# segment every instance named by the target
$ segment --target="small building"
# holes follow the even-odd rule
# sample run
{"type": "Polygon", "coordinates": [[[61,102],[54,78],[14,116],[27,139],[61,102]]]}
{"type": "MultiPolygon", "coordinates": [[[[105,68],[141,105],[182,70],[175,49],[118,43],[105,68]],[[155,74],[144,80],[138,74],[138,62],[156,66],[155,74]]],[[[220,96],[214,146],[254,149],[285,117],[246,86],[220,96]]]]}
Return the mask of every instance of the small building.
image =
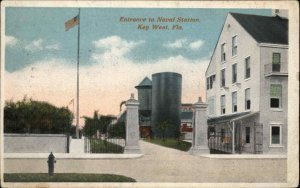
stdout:
{"type": "Polygon", "coordinates": [[[181,123],[180,130],[182,137],[182,139],[187,140],[192,140],[192,135],[193,129],[192,125],[193,115],[193,108],[192,110],[193,105],[190,103],[183,103],[181,106],[181,123]]]}
{"type": "Polygon", "coordinates": [[[147,77],[146,77],[135,87],[138,91],[139,111],[139,117],[140,133],[140,137],[143,138],[147,138],[151,136],[151,118],[152,98],[152,81],[147,77]]]}
{"type": "Polygon", "coordinates": [[[208,106],[208,126],[209,148],[231,153],[286,153],[287,149],[287,131],[288,71],[288,19],[280,16],[280,11],[275,11],[276,15],[272,16],[266,16],[231,13],[228,14],[222,29],[217,43],[206,72],[206,94],[208,106]]]}

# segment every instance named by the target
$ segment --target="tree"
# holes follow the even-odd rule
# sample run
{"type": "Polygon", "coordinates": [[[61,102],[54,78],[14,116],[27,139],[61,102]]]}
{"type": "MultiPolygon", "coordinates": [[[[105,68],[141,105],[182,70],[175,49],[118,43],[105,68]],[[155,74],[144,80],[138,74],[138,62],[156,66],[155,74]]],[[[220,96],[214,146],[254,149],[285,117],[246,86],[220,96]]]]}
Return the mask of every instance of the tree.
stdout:
{"type": "Polygon", "coordinates": [[[90,117],[84,117],[85,121],[85,124],[83,130],[84,134],[89,137],[93,136],[97,134],[97,132],[98,130],[100,134],[104,134],[108,132],[107,131],[108,126],[114,118],[113,116],[108,116],[100,115],[99,116],[98,111],[94,111],[94,114],[92,118],[90,117]]]}
{"type": "Polygon", "coordinates": [[[125,138],[125,122],[118,122],[115,124],[110,125],[109,130],[108,128],[108,133],[110,137],[119,138],[125,138]]]}
{"type": "Polygon", "coordinates": [[[179,128],[176,128],[174,131],[174,135],[177,140],[178,144],[180,144],[181,133],[179,128]]]}
{"type": "Polygon", "coordinates": [[[15,102],[11,101],[6,101],[4,111],[4,132],[7,133],[68,133],[70,130],[73,118],[73,115],[70,110],[65,107],[59,108],[47,102],[37,101],[24,97],[23,100],[15,102]]]}
{"type": "Polygon", "coordinates": [[[165,143],[165,137],[167,129],[171,126],[170,125],[168,121],[163,121],[159,123],[157,127],[158,131],[159,131],[162,138],[165,143]]]}

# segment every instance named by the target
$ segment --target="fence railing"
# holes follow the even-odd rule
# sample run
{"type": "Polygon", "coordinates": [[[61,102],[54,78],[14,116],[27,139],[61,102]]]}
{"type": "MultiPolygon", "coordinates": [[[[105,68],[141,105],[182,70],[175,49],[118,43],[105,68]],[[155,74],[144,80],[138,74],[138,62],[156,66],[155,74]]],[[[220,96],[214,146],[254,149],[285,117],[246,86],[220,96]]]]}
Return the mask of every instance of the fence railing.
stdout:
{"type": "Polygon", "coordinates": [[[124,152],[125,142],[125,127],[118,127],[124,125],[109,125],[109,126],[102,130],[98,130],[94,132],[96,133],[94,134],[89,135],[84,138],[85,146],[85,152],[88,153],[122,153],[124,152]]]}
{"type": "Polygon", "coordinates": [[[277,64],[271,63],[264,65],[264,74],[267,75],[274,73],[288,73],[287,63],[282,62],[277,64]]]}
{"type": "Polygon", "coordinates": [[[216,153],[214,152],[221,153],[232,153],[232,142],[231,135],[224,136],[223,133],[213,133],[209,135],[208,140],[208,146],[211,151],[211,153],[216,153]]]}
{"type": "Polygon", "coordinates": [[[85,137],[85,152],[88,153],[124,153],[125,139],[121,138],[89,138],[85,137]]]}

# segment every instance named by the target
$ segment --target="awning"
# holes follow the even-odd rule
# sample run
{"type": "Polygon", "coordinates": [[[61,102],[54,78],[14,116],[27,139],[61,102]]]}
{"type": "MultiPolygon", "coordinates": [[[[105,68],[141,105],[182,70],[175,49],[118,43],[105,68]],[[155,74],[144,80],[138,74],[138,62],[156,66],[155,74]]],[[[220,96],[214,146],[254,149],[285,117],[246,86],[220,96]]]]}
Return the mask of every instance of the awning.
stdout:
{"type": "Polygon", "coordinates": [[[241,117],[242,117],[251,113],[250,110],[249,112],[245,112],[237,113],[221,116],[209,118],[207,120],[208,125],[217,124],[219,124],[229,122],[234,119],[241,117]]]}
{"type": "Polygon", "coordinates": [[[231,122],[239,120],[250,117],[254,116],[259,114],[259,111],[255,112],[252,112],[248,114],[240,116],[241,117],[237,117],[231,120],[231,122]]]}

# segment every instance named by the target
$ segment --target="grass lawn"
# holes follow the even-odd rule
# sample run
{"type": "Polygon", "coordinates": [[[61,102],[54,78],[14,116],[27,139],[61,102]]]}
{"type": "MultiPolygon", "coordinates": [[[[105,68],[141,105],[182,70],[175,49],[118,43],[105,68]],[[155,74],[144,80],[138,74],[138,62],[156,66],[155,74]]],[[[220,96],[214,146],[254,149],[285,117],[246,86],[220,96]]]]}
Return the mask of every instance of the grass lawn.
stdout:
{"type": "Polygon", "coordinates": [[[10,174],[4,174],[4,182],[136,182],[136,180],[132,178],[120,175],[108,174],[91,174],[69,173],[59,173],[55,174],[52,176],[50,176],[46,173],[12,173],[10,174]]]}
{"type": "Polygon", "coordinates": [[[156,138],[152,138],[154,139],[145,139],[145,141],[155,144],[160,145],[162,146],[171,148],[176,149],[183,151],[188,151],[190,148],[192,144],[190,142],[186,142],[181,140],[178,141],[177,139],[170,139],[172,138],[165,139],[165,143],[162,139],[156,138]]]}
{"type": "Polygon", "coordinates": [[[91,139],[90,142],[91,149],[91,153],[123,153],[124,149],[122,146],[108,142],[104,140],[96,139],[91,139]]]}

